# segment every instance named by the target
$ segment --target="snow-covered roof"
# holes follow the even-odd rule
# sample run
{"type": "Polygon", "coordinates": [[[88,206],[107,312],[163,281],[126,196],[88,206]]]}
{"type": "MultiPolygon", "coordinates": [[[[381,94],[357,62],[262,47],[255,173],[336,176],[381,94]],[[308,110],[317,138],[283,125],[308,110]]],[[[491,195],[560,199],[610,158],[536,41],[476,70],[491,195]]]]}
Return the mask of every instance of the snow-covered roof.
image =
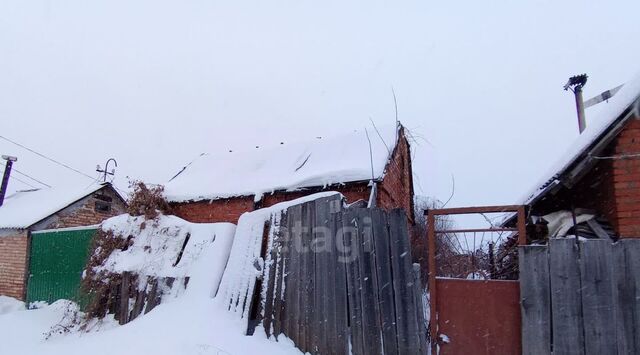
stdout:
{"type": "Polygon", "coordinates": [[[582,157],[596,144],[600,141],[619,120],[624,112],[640,98],[640,73],[621,88],[617,94],[608,100],[590,108],[588,108],[586,114],[587,126],[583,133],[579,136],[566,152],[562,154],[556,164],[546,173],[535,187],[519,200],[520,203],[528,205],[533,203],[543,196],[548,189],[560,183],[560,178],[578,159],[582,157]]]}
{"type": "Polygon", "coordinates": [[[90,194],[101,189],[108,185],[102,184],[93,184],[89,187],[83,188],[74,187],[58,188],[60,187],[28,190],[19,191],[5,197],[4,203],[0,208],[0,229],[24,229],[59,211],[90,194]]]}
{"type": "Polygon", "coordinates": [[[279,190],[294,190],[306,187],[326,186],[334,184],[358,181],[363,181],[382,178],[386,165],[395,146],[398,134],[395,125],[376,129],[371,128],[353,131],[344,135],[327,138],[323,137],[300,143],[283,143],[271,148],[257,148],[240,152],[236,151],[203,155],[187,166],[184,170],[165,185],[165,195],[169,201],[177,202],[205,200],[254,195],[258,198],[264,194],[279,190]],[[371,154],[367,137],[367,132],[371,143],[371,154]]]}

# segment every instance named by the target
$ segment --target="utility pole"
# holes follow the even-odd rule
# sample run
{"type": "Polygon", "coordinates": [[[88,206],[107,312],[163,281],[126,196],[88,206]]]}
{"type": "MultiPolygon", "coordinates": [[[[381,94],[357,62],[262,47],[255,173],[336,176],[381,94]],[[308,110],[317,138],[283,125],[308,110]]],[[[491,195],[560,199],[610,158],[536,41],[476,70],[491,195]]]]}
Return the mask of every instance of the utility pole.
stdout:
{"type": "Polygon", "coordinates": [[[579,132],[581,133],[586,129],[585,109],[582,92],[582,90],[587,81],[588,77],[586,74],[582,74],[571,77],[568,82],[564,86],[564,91],[570,90],[574,93],[577,113],[578,118],[578,122],[579,132]]]}
{"type": "Polygon", "coordinates": [[[17,161],[17,157],[12,156],[2,155],[2,159],[6,161],[5,169],[0,187],[0,206],[4,205],[3,204],[7,189],[8,189],[8,184],[11,171],[13,163],[17,161]]]}

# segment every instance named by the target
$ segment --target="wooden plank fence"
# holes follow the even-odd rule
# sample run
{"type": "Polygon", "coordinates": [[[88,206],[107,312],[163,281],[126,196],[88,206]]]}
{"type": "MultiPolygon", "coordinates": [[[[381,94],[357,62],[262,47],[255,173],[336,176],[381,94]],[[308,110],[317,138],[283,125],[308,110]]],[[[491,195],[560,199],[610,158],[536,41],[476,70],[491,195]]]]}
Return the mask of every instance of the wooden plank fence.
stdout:
{"type": "Polygon", "coordinates": [[[406,215],[400,209],[388,213],[380,209],[352,208],[344,209],[340,196],[336,195],[289,207],[279,219],[279,225],[274,233],[264,233],[272,239],[262,241],[271,246],[265,256],[261,297],[250,302],[260,303],[262,308],[256,325],[261,322],[267,335],[278,338],[284,335],[292,340],[300,350],[314,354],[426,354],[428,350],[419,269],[412,264],[406,215]]]}
{"type": "Polygon", "coordinates": [[[604,240],[587,240],[578,242],[574,239],[553,239],[545,246],[522,246],[519,251],[522,321],[523,354],[640,354],[640,239],[625,239],[614,243],[604,240]]]}

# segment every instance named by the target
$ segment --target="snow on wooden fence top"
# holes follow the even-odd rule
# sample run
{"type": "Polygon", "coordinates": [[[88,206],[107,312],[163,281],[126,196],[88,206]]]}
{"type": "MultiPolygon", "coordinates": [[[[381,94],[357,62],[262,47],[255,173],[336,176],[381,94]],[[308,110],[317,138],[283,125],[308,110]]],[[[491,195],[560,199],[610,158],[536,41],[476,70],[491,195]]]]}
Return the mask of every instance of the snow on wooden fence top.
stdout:
{"type": "Polygon", "coordinates": [[[330,138],[317,138],[310,141],[290,144],[286,143],[267,149],[261,147],[241,152],[229,152],[203,155],[190,164],[177,176],[165,185],[165,195],[169,201],[176,202],[193,201],[255,195],[258,200],[263,194],[279,190],[293,190],[305,187],[325,186],[341,183],[370,180],[373,174],[375,179],[382,178],[386,164],[396,144],[397,132],[395,126],[379,127],[378,132],[372,128],[367,129],[371,144],[371,155],[365,129],[330,138]]]}
{"type": "Polygon", "coordinates": [[[528,191],[526,195],[519,199],[519,203],[529,204],[535,201],[545,190],[550,184],[554,184],[561,175],[583,154],[601,137],[609,130],[611,126],[627,108],[640,98],[640,73],[624,85],[616,95],[608,100],[586,110],[586,116],[587,126],[585,130],[551,168],[535,186],[533,190],[528,191]]]}
{"type": "Polygon", "coordinates": [[[106,186],[102,184],[94,184],[87,188],[70,187],[66,188],[46,188],[34,190],[19,191],[6,197],[2,206],[0,206],[0,229],[24,229],[61,210],[81,199],[106,186]]]}

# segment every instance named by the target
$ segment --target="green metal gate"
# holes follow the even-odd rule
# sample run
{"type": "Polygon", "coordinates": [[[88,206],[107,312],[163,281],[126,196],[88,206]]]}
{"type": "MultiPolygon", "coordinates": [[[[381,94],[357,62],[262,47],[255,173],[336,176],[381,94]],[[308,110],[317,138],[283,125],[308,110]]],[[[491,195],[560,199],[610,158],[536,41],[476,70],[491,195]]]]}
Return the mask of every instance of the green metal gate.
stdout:
{"type": "Polygon", "coordinates": [[[92,239],[96,231],[96,227],[76,228],[32,232],[31,243],[29,275],[27,287],[27,303],[42,301],[50,303],[60,299],[67,299],[83,303],[79,291],[80,282],[87,260],[89,248],[92,239]]]}

